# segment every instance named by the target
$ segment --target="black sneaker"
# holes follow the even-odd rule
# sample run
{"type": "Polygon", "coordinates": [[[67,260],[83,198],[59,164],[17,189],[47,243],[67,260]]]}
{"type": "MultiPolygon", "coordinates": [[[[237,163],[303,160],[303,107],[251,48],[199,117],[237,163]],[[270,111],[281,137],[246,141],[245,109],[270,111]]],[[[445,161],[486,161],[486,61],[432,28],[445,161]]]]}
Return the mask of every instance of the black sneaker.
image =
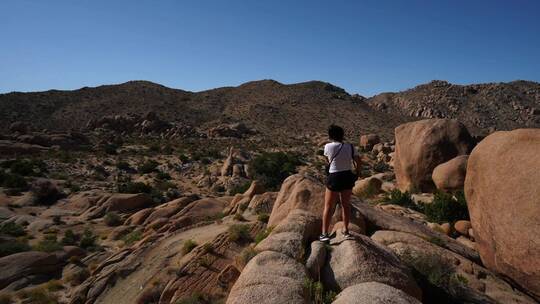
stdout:
{"type": "Polygon", "coordinates": [[[319,241],[323,242],[327,242],[330,241],[330,236],[327,234],[321,234],[319,237],[319,241]]]}

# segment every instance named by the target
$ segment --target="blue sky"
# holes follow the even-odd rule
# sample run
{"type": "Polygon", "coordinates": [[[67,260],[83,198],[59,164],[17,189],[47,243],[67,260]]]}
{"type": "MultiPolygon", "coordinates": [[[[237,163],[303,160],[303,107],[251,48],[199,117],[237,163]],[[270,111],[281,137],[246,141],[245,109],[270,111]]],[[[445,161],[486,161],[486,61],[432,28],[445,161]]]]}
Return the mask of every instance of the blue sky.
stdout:
{"type": "Polygon", "coordinates": [[[285,83],[319,80],[327,81],[344,88],[349,92],[368,96],[385,91],[399,91],[435,79],[442,79],[461,84],[522,79],[540,81],[540,0],[468,0],[327,1],[319,0],[294,1],[222,0],[163,1],[155,0],[128,1],[74,0],[1,0],[0,5],[0,92],[69,89],[136,80],[148,80],[171,87],[197,91],[223,86],[235,86],[247,81],[270,78],[285,83]]]}

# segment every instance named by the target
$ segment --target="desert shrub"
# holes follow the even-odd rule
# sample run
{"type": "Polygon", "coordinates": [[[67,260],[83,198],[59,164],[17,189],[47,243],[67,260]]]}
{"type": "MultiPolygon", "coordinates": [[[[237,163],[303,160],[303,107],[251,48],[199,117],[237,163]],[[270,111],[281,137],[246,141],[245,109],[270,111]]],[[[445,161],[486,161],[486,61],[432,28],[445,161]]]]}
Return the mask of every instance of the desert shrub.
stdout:
{"type": "Polygon", "coordinates": [[[241,265],[247,265],[248,262],[254,257],[259,253],[254,249],[254,247],[253,246],[248,246],[242,250],[238,257],[241,265]]]}
{"type": "Polygon", "coordinates": [[[197,247],[197,243],[194,241],[190,239],[184,241],[182,248],[182,250],[181,250],[184,255],[190,252],[196,247],[197,247]]]}
{"type": "Polygon", "coordinates": [[[140,230],[137,230],[133,231],[124,236],[122,239],[125,245],[130,245],[138,241],[142,238],[142,233],[140,230]]]}
{"type": "Polygon", "coordinates": [[[28,188],[28,184],[25,178],[19,174],[3,173],[2,178],[1,176],[2,182],[1,186],[8,188],[11,188],[24,189],[28,188]]]}
{"type": "Polygon", "coordinates": [[[207,253],[212,253],[214,249],[213,244],[209,242],[205,243],[202,247],[203,252],[209,254],[207,253]]]}
{"type": "Polygon", "coordinates": [[[166,191],[170,189],[176,189],[178,188],[176,184],[170,181],[166,180],[161,180],[157,182],[155,187],[159,190],[164,191],[166,191]]]}
{"type": "Polygon", "coordinates": [[[61,239],[61,243],[64,245],[76,245],[79,239],[79,237],[70,229],[69,229],[65,231],[64,234],[63,238],[61,239]]]}
{"type": "Polygon", "coordinates": [[[144,183],[140,182],[128,182],[126,183],[122,183],[118,185],[118,192],[123,193],[133,193],[131,194],[140,193],[146,193],[148,194],[152,192],[153,188],[150,186],[144,183]]]}
{"type": "Polygon", "coordinates": [[[140,165],[137,169],[138,172],[142,174],[147,174],[155,171],[159,163],[153,160],[147,160],[147,161],[140,165]]]}
{"type": "Polygon", "coordinates": [[[90,277],[90,272],[85,268],[81,268],[80,270],[73,272],[66,276],[66,282],[73,286],[78,286],[88,278],[90,277]]]}
{"type": "Polygon", "coordinates": [[[33,245],[33,250],[38,251],[48,252],[52,252],[62,250],[62,244],[57,241],[57,239],[56,235],[52,234],[47,234],[47,235],[34,246],[33,245]]]}
{"type": "Polygon", "coordinates": [[[158,171],[157,175],[156,177],[161,180],[170,180],[171,178],[170,174],[162,171],[158,171]]]}
{"type": "Polygon", "coordinates": [[[104,145],[103,150],[106,154],[112,155],[116,155],[117,153],[118,146],[114,144],[109,143],[109,144],[104,145]]]}
{"type": "Polygon", "coordinates": [[[25,303],[40,304],[55,304],[59,303],[58,301],[58,297],[54,294],[50,292],[44,287],[35,287],[37,288],[27,289],[23,290],[18,293],[19,297],[25,299],[25,303]]]}
{"type": "Polygon", "coordinates": [[[0,292],[0,304],[11,304],[15,303],[14,298],[13,300],[13,295],[9,293],[2,292],[1,294],[0,292]]]}
{"type": "Polygon", "coordinates": [[[251,184],[249,181],[247,182],[233,186],[230,191],[230,195],[233,196],[237,194],[242,194],[246,192],[249,188],[251,184]]]}
{"type": "Polygon", "coordinates": [[[389,204],[393,204],[405,207],[413,210],[420,211],[421,211],[421,206],[417,205],[412,198],[410,193],[408,192],[402,192],[398,189],[394,189],[388,194],[383,198],[382,203],[389,204]]]}
{"type": "Polygon", "coordinates": [[[14,222],[7,222],[9,223],[4,223],[0,225],[0,234],[4,234],[16,237],[25,235],[26,233],[24,227],[14,222]]]}
{"type": "Polygon", "coordinates": [[[32,249],[31,248],[27,243],[22,241],[16,240],[17,241],[4,242],[0,243],[0,257],[6,256],[17,253],[22,252],[29,251],[32,249]]]}
{"type": "Polygon", "coordinates": [[[302,163],[298,155],[281,152],[265,152],[260,155],[256,156],[249,164],[253,171],[256,179],[260,180],[265,185],[267,189],[274,190],[280,187],[281,183],[290,175],[296,172],[296,167],[302,164],[302,163]]]}
{"type": "Polygon", "coordinates": [[[442,260],[439,256],[435,255],[425,254],[419,254],[417,255],[413,254],[409,251],[402,252],[401,258],[405,263],[416,270],[420,274],[426,278],[430,283],[436,286],[448,286],[451,278],[455,271],[446,261],[442,260]]]}
{"type": "Polygon", "coordinates": [[[308,294],[310,299],[311,299],[311,303],[318,304],[329,304],[333,302],[337,294],[333,291],[329,290],[329,291],[325,290],[323,284],[319,281],[314,281],[310,279],[306,278],[304,282],[304,287],[308,294]]]}
{"type": "Polygon", "coordinates": [[[129,163],[124,161],[120,161],[116,163],[116,165],[117,169],[125,171],[130,171],[132,169],[129,164],[129,163]]]}
{"type": "Polygon", "coordinates": [[[197,264],[198,262],[199,266],[206,268],[210,268],[211,264],[212,266],[213,259],[209,256],[202,256],[197,259],[197,264]]]}
{"type": "Polygon", "coordinates": [[[245,219],[242,214],[238,213],[236,213],[233,218],[234,220],[239,221],[245,221],[245,219]]]}
{"type": "Polygon", "coordinates": [[[57,291],[64,289],[64,287],[61,281],[59,280],[50,280],[44,284],[44,286],[47,290],[52,292],[57,291]]]}
{"type": "Polygon", "coordinates": [[[258,213],[257,220],[264,223],[268,223],[270,215],[266,213],[260,213],[259,215],[258,213]]]}
{"type": "Polygon", "coordinates": [[[381,173],[385,172],[390,171],[390,166],[387,164],[381,161],[379,162],[378,162],[373,166],[373,170],[376,172],[381,173]]]}
{"type": "Polygon", "coordinates": [[[104,217],[104,221],[106,225],[111,227],[116,226],[118,226],[122,224],[122,218],[115,212],[108,212],[104,217]]]}
{"type": "Polygon", "coordinates": [[[267,237],[271,232],[273,228],[272,226],[261,231],[255,236],[255,240],[256,244],[258,244],[267,237]]]}
{"type": "Polygon", "coordinates": [[[424,205],[424,212],[428,220],[432,222],[443,223],[447,222],[452,223],[459,220],[469,220],[469,215],[467,205],[463,191],[458,191],[454,195],[442,192],[436,192],[432,203],[424,205]]]}
{"type": "Polygon", "coordinates": [[[96,249],[97,244],[96,243],[97,236],[88,228],[86,228],[80,238],[79,246],[82,248],[89,250],[93,250],[96,249]]]}
{"type": "Polygon", "coordinates": [[[228,237],[230,241],[237,242],[241,242],[250,241],[251,237],[249,231],[249,226],[246,224],[237,224],[230,226],[228,230],[228,237]]]}
{"type": "Polygon", "coordinates": [[[47,165],[41,160],[16,159],[2,162],[0,166],[6,169],[9,169],[11,173],[23,176],[43,176],[43,174],[47,172],[47,165]]]}

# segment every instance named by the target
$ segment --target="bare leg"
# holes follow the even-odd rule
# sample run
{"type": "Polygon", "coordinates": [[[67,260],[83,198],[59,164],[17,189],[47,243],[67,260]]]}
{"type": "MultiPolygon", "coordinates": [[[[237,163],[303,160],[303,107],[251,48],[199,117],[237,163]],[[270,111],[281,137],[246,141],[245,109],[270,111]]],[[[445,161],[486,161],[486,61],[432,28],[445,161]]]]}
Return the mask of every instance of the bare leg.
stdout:
{"type": "Polygon", "coordinates": [[[351,206],[350,202],[352,191],[353,190],[345,190],[340,193],[341,195],[342,216],[342,218],[344,225],[345,231],[348,232],[348,229],[351,211],[351,206]]]}
{"type": "Polygon", "coordinates": [[[325,192],[325,202],[323,214],[323,219],[322,232],[323,234],[327,234],[331,220],[333,209],[334,211],[334,206],[336,202],[339,195],[339,192],[335,192],[330,190],[327,188],[325,192]]]}

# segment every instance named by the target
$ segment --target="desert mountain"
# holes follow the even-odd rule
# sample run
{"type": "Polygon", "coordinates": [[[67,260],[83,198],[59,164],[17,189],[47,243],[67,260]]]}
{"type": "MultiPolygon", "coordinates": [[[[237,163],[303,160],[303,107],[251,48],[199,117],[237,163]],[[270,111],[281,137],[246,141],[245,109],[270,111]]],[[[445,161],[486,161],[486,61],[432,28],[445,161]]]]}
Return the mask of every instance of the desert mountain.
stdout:
{"type": "Polygon", "coordinates": [[[133,81],[118,85],[111,85],[68,91],[51,90],[46,92],[24,93],[12,93],[0,95],[0,116],[4,117],[0,123],[4,128],[16,121],[31,123],[37,130],[45,128],[60,131],[84,129],[89,121],[108,116],[133,114],[144,115],[150,111],[156,113],[160,118],[170,122],[177,122],[204,129],[222,123],[241,122],[265,135],[274,135],[286,132],[291,135],[306,134],[312,132],[324,132],[326,126],[334,122],[342,124],[357,132],[374,132],[377,127],[384,129],[380,133],[390,135],[396,125],[404,121],[401,118],[374,110],[363,102],[363,97],[350,95],[342,89],[327,83],[316,81],[287,85],[271,80],[263,80],[245,83],[237,87],[227,87],[194,93],[166,87],[146,81],[133,81]]]}

